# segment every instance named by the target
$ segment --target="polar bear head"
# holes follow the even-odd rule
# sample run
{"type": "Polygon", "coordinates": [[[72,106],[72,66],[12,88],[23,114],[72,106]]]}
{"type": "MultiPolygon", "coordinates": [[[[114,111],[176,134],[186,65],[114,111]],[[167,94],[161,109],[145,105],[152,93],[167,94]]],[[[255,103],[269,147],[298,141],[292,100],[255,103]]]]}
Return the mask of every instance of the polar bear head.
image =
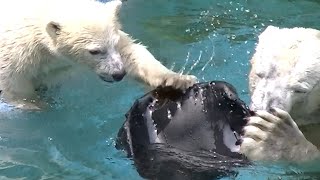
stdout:
{"type": "MultiPolygon", "coordinates": [[[[112,1],[105,4],[97,1],[89,0],[71,1],[70,0],[62,3],[63,6],[56,8],[50,8],[55,12],[50,12],[50,20],[46,25],[46,30],[50,38],[51,51],[62,58],[86,65],[95,70],[95,71],[103,80],[111,82],[121,80],[125,74],[124,65],[117,47],[120,39],[120,25],[117,18],[118,13],[121,6],[121,1],[117,0],[112,1]]],[[[53,3],[53,6],[57,5],[59,3],[53,3]]]]}
{"type": "Polygon", "coordinates": [[[270,26],[259,36],[259,41],[254,55],[251,61],[251,71],[249,77],[249,83],[251,95],[251,108],[255,110],[260,109],[267,110],[271,107],[278,107],[295,114],[303,115],[310,114],[319,110],[320,106],[320,31],[312,29],[299,28],[287,29],[281,29],[270,26]]]}

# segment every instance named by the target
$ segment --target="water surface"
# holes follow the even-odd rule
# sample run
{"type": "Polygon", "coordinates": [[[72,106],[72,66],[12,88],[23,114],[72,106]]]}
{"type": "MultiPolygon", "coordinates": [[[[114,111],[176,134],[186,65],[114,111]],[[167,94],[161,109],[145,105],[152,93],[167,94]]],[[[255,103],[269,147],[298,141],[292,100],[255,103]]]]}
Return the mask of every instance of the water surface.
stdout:
{"type": "MultiPolygon", "coordinates": [[[[127,79],[121,82],[111,85],[100,81],[93,73],[85,71],[74,78],[64,83],[59,90],[51,92],[57,102],[55,106],[48,111],[35,113],[16,111],[0,111],[0,179],[98,179],[136,180],[141,179],[135,170],[131,160],[125,158],[125,154],[116,150],[114,146],[114,139],[124,120],[124,115],[131,106],[135,99],[144,94],[144,87],[127,79]]],[[[320,29],[320,2],[315,0],[249,0],[235,1],[213,0],[129,0],[124,3],[121,12],[121,19],[124,30],[147,45],[152,53],[166,66],[175,70],[197,75],[200,80],[224,80],[233,84],[237,89],[242,99],[248,102],[248,84],[249,60],[252,55],[257,38],[260,32],[269,25],[288,27],[302,26],[320,29]]],[[[319,171],[313,170],[316,166],[307,167],[307,173],[295,167],[286,165],[276,165],[272,166],[259,166],[241,170],[236,179],[260,179],[275,178],[290,179],[294,177],[306,178],[310,176],[320,178],[319,171]]]]}

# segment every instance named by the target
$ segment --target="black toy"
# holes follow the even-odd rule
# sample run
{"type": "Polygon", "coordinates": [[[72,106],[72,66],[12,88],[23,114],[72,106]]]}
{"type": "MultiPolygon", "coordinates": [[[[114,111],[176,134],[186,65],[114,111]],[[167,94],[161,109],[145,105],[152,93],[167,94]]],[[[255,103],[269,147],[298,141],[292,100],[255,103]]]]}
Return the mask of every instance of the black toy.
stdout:
{"type": "Polygon", "coordinates": [[[148,93],[136,101],[130,110],[126,115],[126,120],[122,127],[119,131],[116,145],[117,149],[125,150],[128,156],[132,158],[139,174],[143,177],[149,179],[181,180],[196,179],[207,180],[237,174],[235,168],[248,165],[249,161],[245,157],[239,153],[239,145],[241,141],[241,131],[246,122],[245,118],[250,116],[250,111],[244,102],[239,99],[235,89],[231,84],[221,81],[211,81],[213,82],[199,83],[184,92],[167,87],[158,88],[148,93]]]}

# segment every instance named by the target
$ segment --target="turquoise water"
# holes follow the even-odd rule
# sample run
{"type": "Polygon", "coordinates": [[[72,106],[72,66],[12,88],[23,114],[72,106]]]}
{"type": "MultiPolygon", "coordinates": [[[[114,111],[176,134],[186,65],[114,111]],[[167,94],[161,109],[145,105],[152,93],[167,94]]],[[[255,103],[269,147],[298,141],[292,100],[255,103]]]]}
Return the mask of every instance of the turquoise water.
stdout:
{"type": "MultiPolygon", "coordinates": [[[[114,84],[106,84],[102,82],[92,73],[83,70],[78,76],[63,84],[59,90],[50,92],[58,103],[48,111],[33,113],[14,110],[0,110],[0,179],[99,179],[136,180],[141,179],[135,170],[131,160],[125,158],[125,154],[116,150],[114,146],[116,134],[124,120],[124,115],[131,106],[135,99],[144,94],[145,89],[137,83],[127,80],[114,84]]],[[[316,0],[244,0],[240,1],[208,0],[129,0],[123,4],[121,15],[124,30],[147,45],[152,53],[168,67],[197,75],[200,80],[224,80],[233,84],[237,89],[242,99],[248,102],[247,76],[249,69],[248,61],[252,55],[258,34],[268,25],[287,27],[302,26],[320,29],[320,2],[316,0]]],[[[279,165],[251,167],[241,170],[237,179],[293,178],[291,176],[302,179],[312,175],[315,179],[320,178],[320,171],[313,170],[316,166],[311,166],[305,174],[301,169],[291,166],[279,165]]]]}

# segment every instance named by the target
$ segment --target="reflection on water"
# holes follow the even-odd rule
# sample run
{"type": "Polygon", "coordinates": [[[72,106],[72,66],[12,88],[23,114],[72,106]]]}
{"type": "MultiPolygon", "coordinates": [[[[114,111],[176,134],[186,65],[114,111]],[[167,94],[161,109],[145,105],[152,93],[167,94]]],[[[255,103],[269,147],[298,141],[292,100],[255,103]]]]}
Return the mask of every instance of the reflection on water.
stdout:
{"type": "MultiPolygon", "coordinates": [[[[79,76],[65,83],[59,91],[52,92],[58,104],[49,111],[45,112],[34,113],[15,111],[0,111],[0,179],[95,179],[141,179],[136,172],[131,161],[125,158],[124,153],[114,150],[114,139],[118,130],[122,125],[125,114],[136,98],[144,94],[144,88],[131,81],[126,80],[112,85],[103,83],[90,72],[82,72],[79,76]]],[[[124,30],[147,45],[150,51],[168,67],[172,67],[176,71],[198,75],[199,80],[225,80],[231,83],[237,88],[241,98],[248,102],[247,77],[249,66],[249,60],[253,52],[257,36],[269,24],[284,27],[304,26],[320,29],[319,1],[313,0],[264,0],[260,1],[250,0],[235,1],[213,0],[154,0],[150,1],[140,0],[125,1],[120,15],[124,30]]],[[[294,176],[307,176],[319,177],[319,171],[311,169],[319,166],[309,165],[307,173],[294,167],[286,165],[262,166],[242,170],[236,179],[267,179],[265,177],[290,179],[294,176]]]]}

